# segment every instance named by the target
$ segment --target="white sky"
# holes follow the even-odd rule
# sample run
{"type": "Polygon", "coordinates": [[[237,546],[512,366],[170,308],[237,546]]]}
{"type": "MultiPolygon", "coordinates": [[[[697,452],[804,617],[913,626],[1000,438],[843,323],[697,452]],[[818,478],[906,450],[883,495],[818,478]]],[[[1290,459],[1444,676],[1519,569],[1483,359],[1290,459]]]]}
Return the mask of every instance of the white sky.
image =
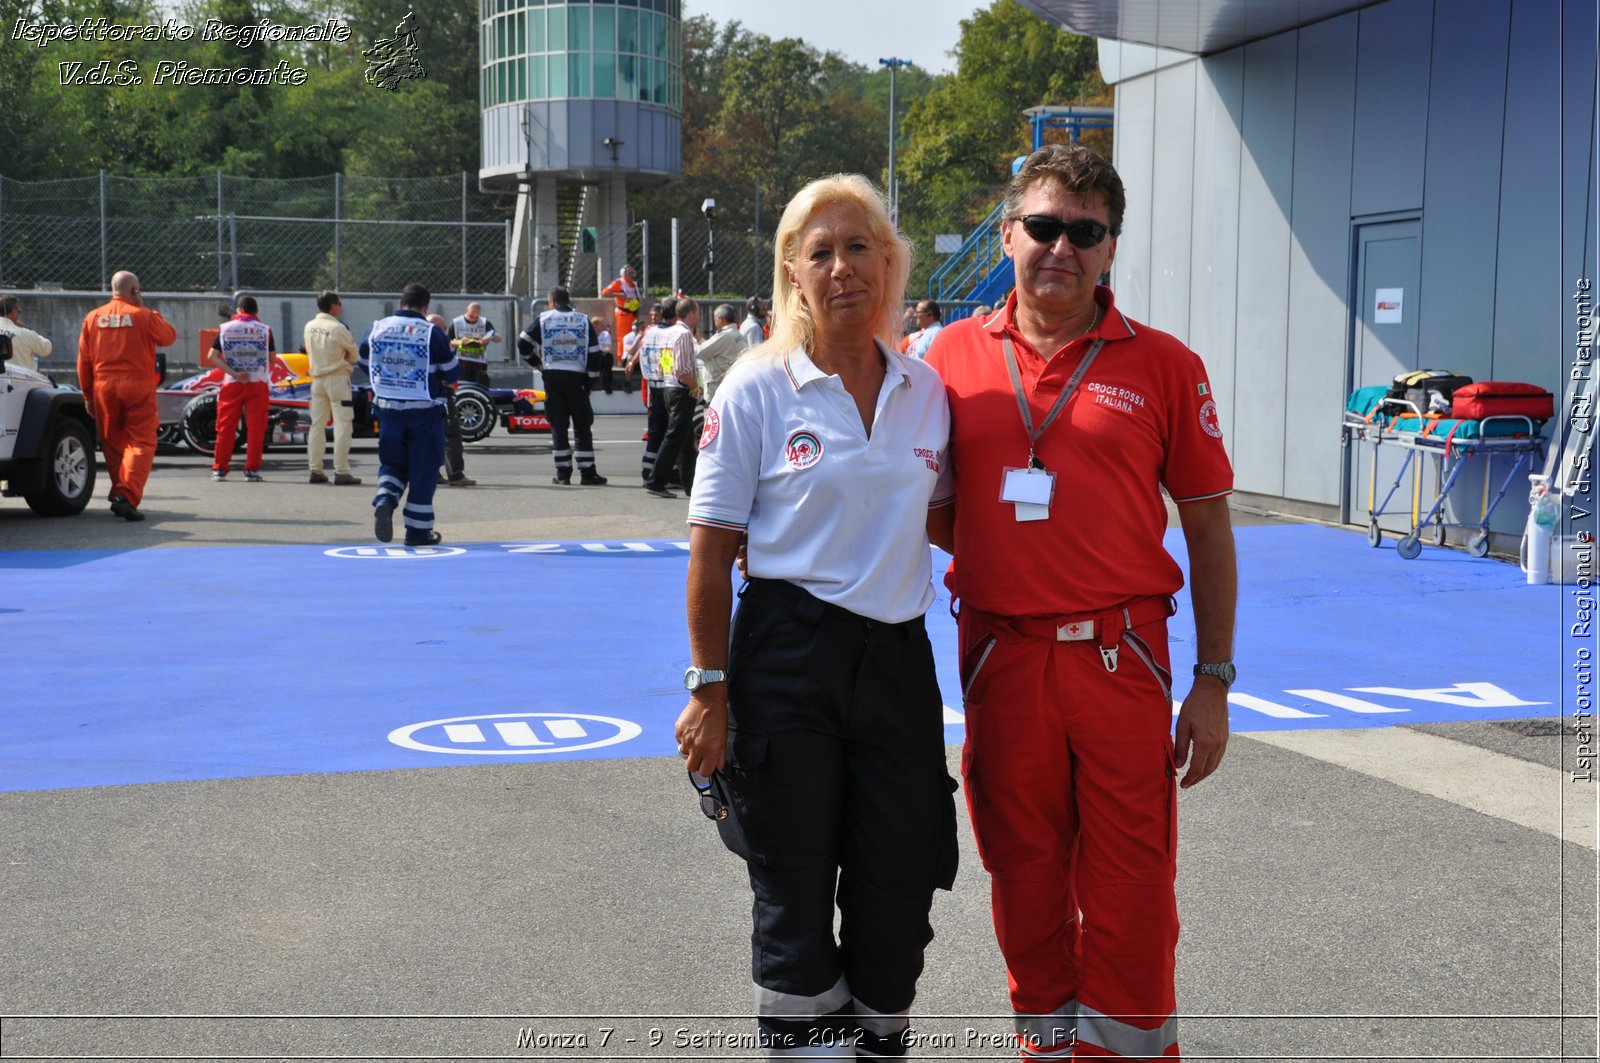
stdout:
{"type": "Polygon", "coordinates": [[[708,15],[720,25],[736,19],[746,28],[774,39],[798,37],[821,51],[833,51],[875,70],[880,58],[907,58],[924,71],[934,74],[954,72],[954,61],[946,54],[955,46],[960,34],[959,22],[989,4],[976,0],[737,0],[683,0],[684,16],[708,15]]]}

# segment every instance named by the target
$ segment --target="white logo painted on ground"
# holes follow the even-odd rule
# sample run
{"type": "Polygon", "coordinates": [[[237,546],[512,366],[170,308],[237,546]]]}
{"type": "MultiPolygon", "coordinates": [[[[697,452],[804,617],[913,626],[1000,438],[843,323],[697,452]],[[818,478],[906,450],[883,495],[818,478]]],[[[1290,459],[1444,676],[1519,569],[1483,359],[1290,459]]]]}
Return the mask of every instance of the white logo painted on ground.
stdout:
{"type": "Polygon", "coordinates": [[[465,554],[466,550],[460,547],[425,547],[381,546],[356,546],[335,548],[324,551],[325,556],[347,559],[375,559],[390,560],[450,557],[465,554]]]}
{"type": "Polygon", "coordinates": [[[630,721],[602,716],[565,713],[510,713],[456,717],[407,725],[390,732],[387,739],[396,745],[424,752],[492,756],[521,756],[550,753],[565,753],[617,744],[633,739],[642,733],[642,727],[630,721]],[[434,728],[438,728],[437,737],[425,733],[434,728]]]}
{"type": "MultiPolygon", "coordinates": [[[[1490,710],[1508,708],[1545,706],[1550,702],[1525,700],[1492,683],[1482,682],[1459,682],[1449,687],[1433,688],[1406,688],[1382,686],[1345,688],[1352,691],[1459,708],[1490,710]]],[[[1292,689],[1283,692],[1297,699],[1369,716],[1411,713],[1414,708],[1388,706],[1334,691],[1315,689],[1292,689]]],[[[1242,692],[1230,692],[1227,697],[1230,705],[1277,719],[1327,719],[1330,714],[1310,711],[1242,692]]],[[[1181,702],[1173,701],[1173,714],[1177,715],[1181,702]]]]}

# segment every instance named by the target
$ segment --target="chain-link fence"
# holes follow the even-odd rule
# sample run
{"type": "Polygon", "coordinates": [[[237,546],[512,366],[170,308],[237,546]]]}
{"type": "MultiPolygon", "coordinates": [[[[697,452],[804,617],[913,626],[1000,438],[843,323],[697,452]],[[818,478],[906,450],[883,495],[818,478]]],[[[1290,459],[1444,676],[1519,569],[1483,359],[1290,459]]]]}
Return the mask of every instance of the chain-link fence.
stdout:
{"type": "Polygon", "coordinates": [[[425,178],[396,178],[335,175],[300,179],[258,179],[218,173],[185,177],[119,177],[102,173],[96,176],[33,182],[0,179],[0,287],[102,290],[115,270],[132,269],[151,290],[320,289],[395,290],[416,279],[437,290],[496,291],[505,289],[508,230],[505,207],[492,196],[479,193],[466,173],[425,178]]]}
{"type": "MultiPolygon", "coordinates": [[[[217,173],[182,177],[121,177],[105,174],[30,183],[0,177],[0,289],[51,288],[103,291],[116,269],[138,272],[148,291],[318,290],[396,291],[418,279],[436,291],[505,291],[510,240],[510,201],[478,191],[469,174],[399,178],[334,175],[297,179],[258,179],[217,173]]],[[[678,218],[650,216],[629,228],[627,253],[647,288],[722,300],[769,293],[774,212],[765,212],[759,233],[753,209],[720,209],[712,220],[688,211],[678,218]]],[[[916,240],[908,298],[922,297],[928,292],[928,277],[945,259],[928,240],[916,240]]],[[[567,278],[575,294],[594,287],[595,276],[567,278]]],[[[551,233],[548,253],[561,255],[560,233],[551,233]]]]}

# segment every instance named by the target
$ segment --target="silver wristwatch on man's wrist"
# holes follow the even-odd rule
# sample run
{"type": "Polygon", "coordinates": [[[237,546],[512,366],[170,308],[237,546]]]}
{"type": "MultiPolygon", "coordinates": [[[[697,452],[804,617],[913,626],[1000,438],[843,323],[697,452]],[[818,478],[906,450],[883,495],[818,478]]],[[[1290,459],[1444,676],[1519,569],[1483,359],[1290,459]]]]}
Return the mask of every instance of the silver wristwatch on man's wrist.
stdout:
{"type": "Polygon", "coordinates": [[[684,686],[686,690],[693,692],[708,684],[727,681],[727,674],[724,670],[706,669],[691,667],[686,670],[684,677],[684,686]]]}
{"type": "Polygon", "coordinates": [[[1220,680],[1226,688],[1231,688],[1236,678],[1236,669],[1232,660],[1214,663],[1197,663],[1194,667],[1193,675],[1198,678],[1203,675],[1211,676],[1220,680]]]}

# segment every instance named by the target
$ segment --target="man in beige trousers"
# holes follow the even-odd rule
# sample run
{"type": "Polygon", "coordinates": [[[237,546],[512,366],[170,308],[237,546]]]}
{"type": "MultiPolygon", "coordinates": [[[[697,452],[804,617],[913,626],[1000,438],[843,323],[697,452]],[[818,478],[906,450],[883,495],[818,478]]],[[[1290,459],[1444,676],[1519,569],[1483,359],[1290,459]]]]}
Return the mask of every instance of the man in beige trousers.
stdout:
{"type": "Polygon", "coordinates": [[[334,485],[354,485],[363,482],[351,474],[349,463],[353,419],[350,373],[359,360],[358,349],[351,333],[340,320],[342,305],[337,292],[326,290],[319,294],[317,301],[319,313],[305,324],[303,336],[312,380],[307,448],[311,484],[329,483],[323,468],[324,428],[331,414],[333,423],[334,451],[334,485]]]}

